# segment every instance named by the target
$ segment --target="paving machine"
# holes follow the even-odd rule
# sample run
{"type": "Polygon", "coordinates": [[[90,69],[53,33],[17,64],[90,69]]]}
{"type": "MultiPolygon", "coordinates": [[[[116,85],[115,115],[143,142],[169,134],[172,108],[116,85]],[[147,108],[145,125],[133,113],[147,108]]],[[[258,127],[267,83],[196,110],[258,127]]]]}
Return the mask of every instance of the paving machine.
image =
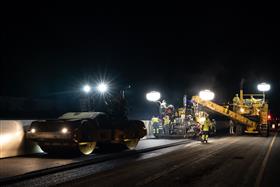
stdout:
{"type": "MultiPolygon", "coordinates": [[[[160,117],[153,117],[151,121],[152,123],[153,129],[153,133],[156,138],[194,138],[199,136],[200,130],[200,125],[204,123],[205,123],[206,119],[210,121],[209,116],[205,111],[198,110],[197,106],[193,105],[186,107],[176,109],[171,105],[170,105],[165,108],[161,108],[162,113],[161,113],[160,117]]],[[[215,124],[211,125],[210,133],[211,135],[215,134],[215,124]]]]}

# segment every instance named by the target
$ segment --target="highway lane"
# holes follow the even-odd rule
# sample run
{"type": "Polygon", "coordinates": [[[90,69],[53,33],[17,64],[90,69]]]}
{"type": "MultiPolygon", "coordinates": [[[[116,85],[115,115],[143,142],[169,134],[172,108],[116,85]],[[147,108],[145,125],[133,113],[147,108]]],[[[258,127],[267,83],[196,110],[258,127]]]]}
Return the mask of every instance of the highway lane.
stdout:
{"type": "Polygon", "coordinates": [[[129,156],[125,156],[117,157],[114,159],[108,160],[103,162],[99,162],[94,164],[85,165],[85,166],[53,173],[46,175],[21,181],[14,181],[7,186],[35,186],[33,187],[40,186],[51,186],[60,184],[91,175],[95,173],[98,173],[111,170],[120,166],[133,164],[133,163],[144,159],[155,158],[158,156],[174,151],[181,147],[183,148],[188,145],[191,145],[198,142],[196,141],[185,141],[189,143],[181,144],[177,146],[172,146],[167,148],[150,151],[144,153],[134,154],[129,156]]]}
{"type": "MultiPolygon", "coordinates": [[[[0,179],[5,179],[3,178],[10,177],[20,175],[45,169],[56,167],[88,160],[93,159],[100,158],[114,153],[113,152],[109,153],[99,153],[96,150],[95,153],[88,156],[72,157],[74,156],[51,156],[44,153],[41,153],[30,155],[0,159],[0,179]]],[[[145,139],[140,141],[136,149],[136,150],[140,150],[154,147],[164,145],[166,145],[186,140],[171,140],[149,139],[145,139]]]]}
{"type": "Polygon", "coordinates": [[[261,168],[273,139],[273,137],[266,138],[264,137],[244,136],[242,137],[229,137],[218,139],[212,139],[209,144],[202,144],[198,142],[187,145],[185,147],[179,146],[176,150],[149,158],[138,160],[130,164],[121,165],[105,171],[95,173],[86,177],[63,183],[62,186],[95,186],[257,186],[258,177],[261,177],[261,181],[260,186],[279,186],[275,181],[277,178],[277,173],[270,173],[278,169],[279,157],[277,153],[279,149],[279,136],[276,137],[276,143],[272,145],[272,151],[269,155],[268,164],[265,164],[265,173],[260,175],[261,168]]]}
{"type": "Polygon", "coordinates": [[[271,152],[268,156],[268,158],[263,174],[261,182],[260,180],[260,185],[263,186],[280,186],[280,146],[280,136],[278,132],[278,135],[273,145],[272,144],[271,152]]]}
{"type": "Polygon", "coordinates": [[[43,176],[12,184],[12,186],[49,186],[53,185],[64,186],[161,186],[201,186],[205,185],[222,186],[258,186],[257,180],[260,179],[259,186],[277,186],[277,172],[279,160],[278,152],[280,144],[279,134],[276,138],[272,136],[268,138],[255,136],[251,136],[214,138],[210,139],[209,144],[202,144],[196,141],[181,145],[139,154],[89,165],[43,176]],[[262,172],[262,166],[266,157],[268,158],[265,164],[262,172]],[[271,151],[268,150],[271,146],[271,151]]]}

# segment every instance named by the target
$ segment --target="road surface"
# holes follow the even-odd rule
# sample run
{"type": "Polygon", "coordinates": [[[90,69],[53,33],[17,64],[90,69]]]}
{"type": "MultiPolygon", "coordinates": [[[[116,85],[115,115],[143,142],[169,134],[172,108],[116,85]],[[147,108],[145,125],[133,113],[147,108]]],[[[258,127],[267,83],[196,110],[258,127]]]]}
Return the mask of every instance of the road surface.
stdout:
{"type": "Polygon", "coordinates": [[[47,186],[51,185],[68,186],[129,186],[212,186],[278,186],[278,167],[280,160],[279,154],[280,152],[280,136],[277,134],[268,138],[255,136],[244,136],[240,137],[236,136],[211,139],[208,144],[201,144],[200,142],[194,141],[181,145],[117,159],[60,172],[12,184],[14,186],[47,186]]]}
{"type": "Polygon", "coordinates": [[[275,139],[273,136],[269,138],[259,137],[229,137],[210,141],[210,144],[202,144],[198,142],[189,144],[171,152],[150,158],[123,165],[111,170],[101,172],[73,181],[64,183],[64,186],[90,186],[94,184],[94,186],[184,186],[279,186],[278,178],[280,158],[278,153],[280,153],[280,138],[278,135],[275,139]]]}
{"type": "MultiPolygon", "coordinates": [[[[69,164],[76,163],[89,160],[98,159],[102,158],[106,156],[110,156],[114,154],[118,154],[120,152],[111,152],[101,153],[97,150],[92,154],[88,156],[81,156],[79,157],[70,155],[68,156],[51,156],[44,153],[33,154],[29,155],[0,159],[0,180],[9,177],[21,175],[25,174],[55,167],[63,166],[69,164]]],[[[141,150],[154,147],[176,143],[184,141],[190,141],[192,140],[180,139],[175,140],[153,139],[145,139],[141,140],[135,150],[141,150]]]]}

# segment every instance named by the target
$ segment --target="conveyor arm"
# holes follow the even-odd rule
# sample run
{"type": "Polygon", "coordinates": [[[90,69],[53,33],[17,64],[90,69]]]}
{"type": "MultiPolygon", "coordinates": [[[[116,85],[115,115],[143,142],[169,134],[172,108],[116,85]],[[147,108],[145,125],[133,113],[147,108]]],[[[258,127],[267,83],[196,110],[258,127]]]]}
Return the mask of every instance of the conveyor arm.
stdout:
{"type": "Polygon", "coordinates": [[[256,122],[253,121],[237,113],[230,110],[229,109],[219,105],[213,102],[209,101],[202,100],[199,96],[193,96],[192,99],[192,101],[215,112],[219,113],[230,118],[239,122],[250,127],[255,127],[257,126],[256,122]]]}

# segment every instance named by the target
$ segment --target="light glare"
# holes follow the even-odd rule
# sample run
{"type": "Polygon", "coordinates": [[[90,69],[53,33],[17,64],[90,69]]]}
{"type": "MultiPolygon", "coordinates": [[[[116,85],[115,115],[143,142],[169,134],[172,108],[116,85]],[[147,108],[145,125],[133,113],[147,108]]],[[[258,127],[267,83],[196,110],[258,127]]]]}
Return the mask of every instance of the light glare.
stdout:
{"type": "Polygon", "coordinates": [[[101,83],[97,86],[97,90],[101,93],[104,93],[108,91],[108,85],[105,83],[101,83]]]}
{"type": "Polygon", "coordinates": [[[66,128],[62,128],[61,132],[64,134],[68,132],[68,129],[66,128]]]}
{"type": "Polygon", "coordinates": [[[154,91],[152,91],[146,94],[146,99],[149,101],[155,102],[159,100],[161,97],[161,96],[160,92],[154,91]]]}
{"type": "Polygon", "coordinates": [[[31,131],[31,133],[35,133],[36,131],[36,129],[32,128],[31,131]]]}
{"type": "Polygon", "coordinates": [[[257,87],[258,90],[264,92],[269,91],[271,87],[270,88],[270,84],[264,83],[260,83],[262,84],[258,84],[257,87]]]}
{"type": "Polygon", "coordinates": [[[199,97],[204,100],[213,100],[215,95],[212,91],[208,90],[204,90],[199,92],[199,97]]]}
{"type": "Polygon", "coordinates": [[[91,91],[91,87],[89,85],[85,85],[83,88],[83,90],[85,93],[89,93],[91,91]]]}
{"type": "Polygon", "coordinates": [[[198,121],[199,121],[200,124],[204,124],[206,120],[206,118],[204,117],[200,117],[198,121]]]}

